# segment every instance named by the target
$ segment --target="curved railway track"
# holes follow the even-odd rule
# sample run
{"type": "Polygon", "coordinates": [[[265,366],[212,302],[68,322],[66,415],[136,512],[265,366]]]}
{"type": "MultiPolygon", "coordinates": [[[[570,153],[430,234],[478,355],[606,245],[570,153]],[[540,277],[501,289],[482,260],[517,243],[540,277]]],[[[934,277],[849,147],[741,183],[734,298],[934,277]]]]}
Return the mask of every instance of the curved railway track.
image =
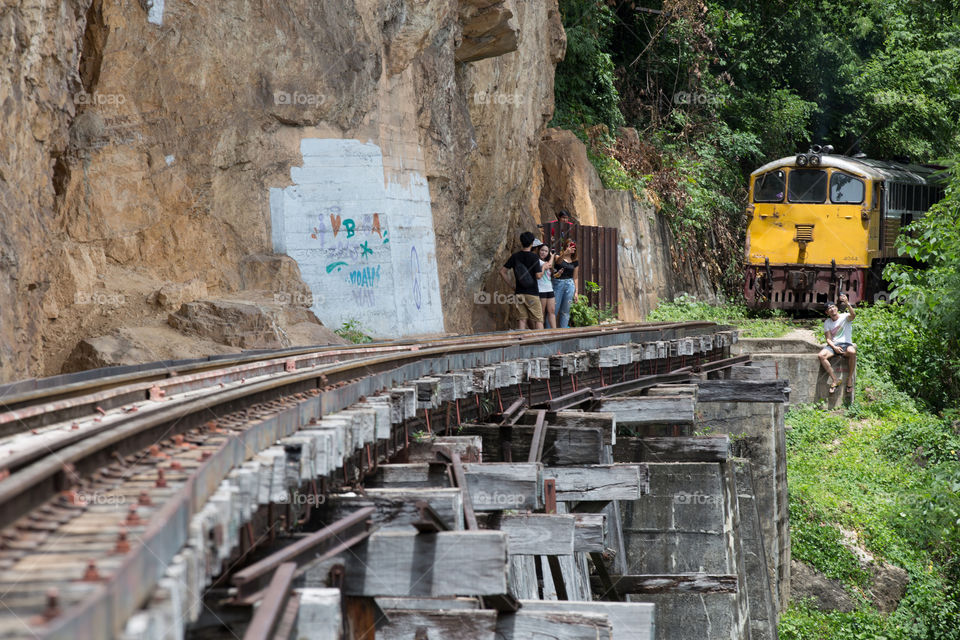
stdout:
{"type": "MultiPolygon", "coordinates": [[[[517,360],[714,333],[728,328],[705,322],[629,324],[558,331],[529,331],[244,354],[234,357],[107,372],[103,375],[60,376],[54,382],[36,381],[0,387],[0,579],[0,604],[0,636],[87,639],[115,638],[124,623],[150,594],[170,560],[187,541],[189,522],[232,469],[302,425],[411,380],[517,360]],[[92,543],[74,553],[66,533],[52,541],[66,543],[50,552],[51,539],[79,515],[103,506],[85,502],[79,495],[129,483],[121,492],[127,510],[118,520],[114,504],[109,521],[121,528],[86,533],[92,543]],[[291,407],[303,407],[308,400],[313,408],[285,420],[291,407]],[[69,569],[57,570],[57,558],[69,569]],[[29,563],[39,556],[51,561],[29,563]]],[[[359,476],[400,447],[409,434],[406,426],[402,437],[391,436],[391,443],[367,445],[356,457],[359,476]]],[[[642,373],[639,367],[619,367],[620,384],[642,373]]],[[[694,364],[727,356],[722,348],[696,356],[694,364]]],[[[350,484],[352,468],[352,462],[343,466],[343,484],[350,484]]],[[[553,398],[548,373],[546,391],[553,398]]],[[[429,430],[430,412],[423,414],[429,430]]]]}

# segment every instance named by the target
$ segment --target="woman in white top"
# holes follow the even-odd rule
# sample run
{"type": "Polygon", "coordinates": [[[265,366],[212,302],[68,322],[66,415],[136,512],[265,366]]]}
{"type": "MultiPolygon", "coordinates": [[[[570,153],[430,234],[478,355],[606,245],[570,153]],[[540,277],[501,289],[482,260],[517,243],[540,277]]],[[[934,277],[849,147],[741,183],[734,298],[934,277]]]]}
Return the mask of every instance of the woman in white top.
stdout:
{"type": "Polygon", "coordinates": [[[540,300],[544,318],[545,328],[556,328],[555,303],[555,296],[552,283],[552,274],[555,255],[551,253],[550,248],[546,245],[537,240],[534,244],[533,250],[537,252],[543,272],[541,277],[538,281],[538,287],[540,300]]]}

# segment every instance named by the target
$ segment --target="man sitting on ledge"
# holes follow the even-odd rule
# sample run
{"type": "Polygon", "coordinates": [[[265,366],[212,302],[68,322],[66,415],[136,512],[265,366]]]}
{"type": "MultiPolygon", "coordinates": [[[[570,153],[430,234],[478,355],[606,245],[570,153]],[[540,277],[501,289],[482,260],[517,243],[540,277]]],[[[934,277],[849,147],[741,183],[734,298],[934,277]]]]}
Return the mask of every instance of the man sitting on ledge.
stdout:
{"type": "Polygon", "coordinates": [[[846,294],[840,294],[839,300],[844,309],[844,313],[839,313],[837,304],[831,302],[827,304],[826,313],[828,317],[824,322],[824,332],[827,344],[819,353],[819,360],[831,379],[830,395],[841,385],[828,359],[834,355],[842,355],[847,358],[848,366],[848,375],[846,389],[848,394],[853,392],[854,376],[856,364],[856,348],[852,341],[852,323],[856,314],[855,309],[849,303],[846,294]]]}

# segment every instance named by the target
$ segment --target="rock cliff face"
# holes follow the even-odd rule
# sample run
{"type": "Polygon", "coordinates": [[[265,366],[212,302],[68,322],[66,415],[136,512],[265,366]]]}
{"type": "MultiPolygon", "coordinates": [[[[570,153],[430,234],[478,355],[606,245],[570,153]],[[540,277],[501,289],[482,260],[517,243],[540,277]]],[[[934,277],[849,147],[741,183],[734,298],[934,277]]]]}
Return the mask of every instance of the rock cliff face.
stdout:
{"type": "MultiPolygon", "coordinates": [[[[666,222],[651,204],[639,200],[628,192],[605,189],[596,171],[588,159],[585,146],[570,130],[548,129],[544,134],[539,150],[539,174],[533,191],[538,197],[538,208],[544,220],[550,220],[559,209],[566,209],[582,224],[618,228],[619,319],[639,322],[662,300],[672,300],[679,294],[688,294],[703,300],[714,301],[716,296],[706,273],[692,268],[676,269],[673,265],[670,248],[675,241],[666,222]]],[[[624,129],[620,135],[636,136],[636,131],[624,129]]]]}
{"type": "MultiPolygon", "coordinates": [[[[212,342],[227,350],[260,344],[306,344],[337,339],[317,324],[313,314],[330,327],[354,318],[373,333],[391,334],[490,329],[498,322],[491,308],[474,304],[474,295],[489,285],[520,230],[536,224],[544,197],[537,186],[552,176],[540,142],[553,111],[553,73],[566,48],[556,0],[354,0],[301,3],[237,0],[209,3],[178,0],[29,0],[0,7],[0,103],[4,118],[0,164],[0,380],[57,373],[63,369],[190,353],[212,342]],[[224,331],[238,313],[250,326],[277,325],[271,335],[224,331]],[[156,347],[178,339],[194,346],[178,350],[156,347]]],[[[635,206],[596,189],[589,185],[600,224],[631,219],[635,206]]]]}

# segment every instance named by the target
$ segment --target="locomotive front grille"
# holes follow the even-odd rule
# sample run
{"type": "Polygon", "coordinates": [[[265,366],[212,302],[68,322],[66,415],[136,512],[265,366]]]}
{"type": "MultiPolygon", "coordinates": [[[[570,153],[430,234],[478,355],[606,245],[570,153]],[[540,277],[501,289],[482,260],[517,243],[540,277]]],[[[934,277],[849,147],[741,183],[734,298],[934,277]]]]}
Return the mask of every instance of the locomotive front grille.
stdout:
{"type": "Polygon", "coordinates": [[[802,224],[796,224],[796,233],[794,241],[801,243],[813,242],[813,233],[814,225],[802,224]]]}

